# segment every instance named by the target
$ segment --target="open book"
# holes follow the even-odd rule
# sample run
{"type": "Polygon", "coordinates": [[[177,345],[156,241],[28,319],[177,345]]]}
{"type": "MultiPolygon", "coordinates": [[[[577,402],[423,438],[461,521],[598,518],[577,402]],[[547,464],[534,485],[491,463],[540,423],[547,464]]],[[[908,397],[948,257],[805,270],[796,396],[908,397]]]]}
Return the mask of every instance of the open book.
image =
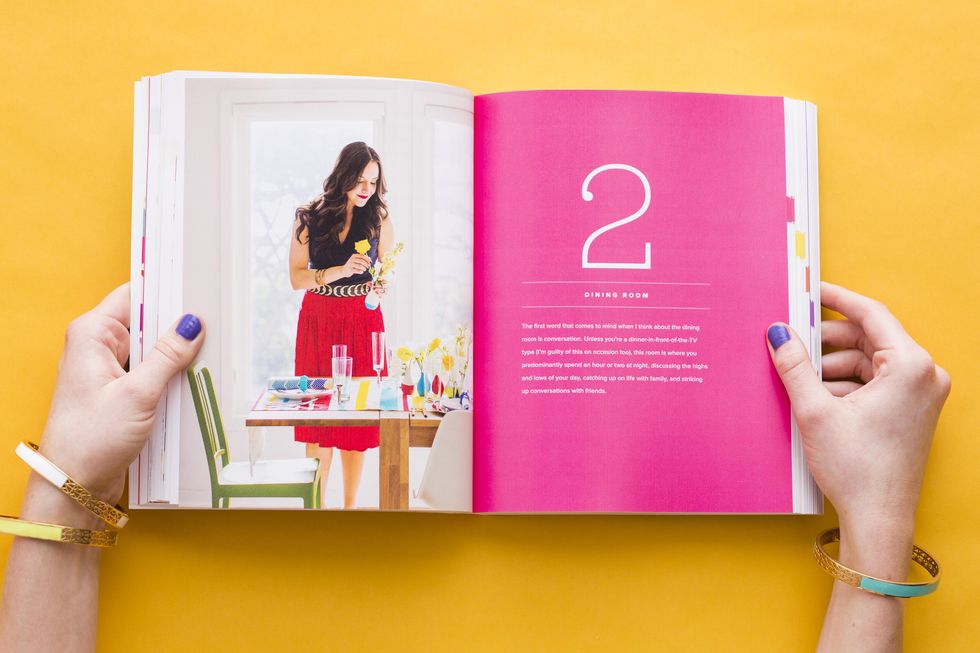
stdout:
{"type": "Polygon", "coordinates": [[[135,88],[131,365],[138,365],[166,327],[188,310],[204,320],[208,333],[197,367],[174,380],[163,398],[151,440],[129,473],[131,507],[256,508],[345,507],[478,512],[820,513],[824,502],[807,468],[786,395],[769,361],[764,330],[773,321],[788,322],[808,344],[814,366],[820,368],[816,108],[788,98],[635,91],[526,91],[481,95],[439,84],[392,79],[178,72],[142,79],[135,88]]]}

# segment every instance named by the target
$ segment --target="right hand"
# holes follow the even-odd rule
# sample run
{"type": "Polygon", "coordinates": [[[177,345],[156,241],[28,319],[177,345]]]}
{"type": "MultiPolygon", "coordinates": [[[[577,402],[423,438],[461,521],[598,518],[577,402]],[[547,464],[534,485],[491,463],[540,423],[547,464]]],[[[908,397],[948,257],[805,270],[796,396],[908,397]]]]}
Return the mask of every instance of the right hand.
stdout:
{"type": "Polygon", "coordinates": [[[344,277],[348,277],[365,272],[369,269],[372,264],[371,258],[357,253],[354,253],[342,267],[344,277]]]}
{"type": "Polygon", "coordinates": [[[816,483],[838,511],[842,534],[851,527],[866,529],[873,526],[911,530],[933,432],[950,387],[950,377],[906,332],[884,305],[839,286],[827,283],[821,286],[822,304],[842,314],[847,319],[822,322],[822,344],[838,349],[823,356],[823,384],[815,373],[801,339],[785,325],[772,325],[769,330],[769,346],[776,369],[786,387],[803,440],[804,453],[816,483]],[[780,327],[791,337],[779,343],[780,327]]]}

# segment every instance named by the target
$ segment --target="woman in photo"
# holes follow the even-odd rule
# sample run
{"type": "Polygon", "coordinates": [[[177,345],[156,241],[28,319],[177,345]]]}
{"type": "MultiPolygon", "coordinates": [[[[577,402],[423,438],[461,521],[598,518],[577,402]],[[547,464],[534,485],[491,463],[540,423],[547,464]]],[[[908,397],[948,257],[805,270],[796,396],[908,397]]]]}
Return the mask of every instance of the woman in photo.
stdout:
{"type": "MultiPolygon", "coordinates": [[[[346,345],[347,356],[353,359],[352,376],[373,376],[371,332],[384,332],[382,309],[368,310],[364,298],[372,288],[369,267],[393,247],[393,230],[384,199],[386,188],[380,159],[376,151],[363,142],[353,142],[342,148],[332,172],[323,183],[323,192],[307,204],[297,208],[289,254],[290,278],[293,289],[305,291],[297,325],[295,375],[332,376],[332,349],[334,345],[346,345]],[[369,247],[363,254],[356,251],[355,244],[366,240],[369,247]]],[[[375,426],[351,427],[295,427],[295,441],[306,443],[306,456],[319,458],[321,467],[321,507],[325,506],[327,480],[334,449],[339,449],[342,466],[345,510],[354,508],[366,449],[379,446],[379,428],[375,426]]],[[[386,290],[383,281],[373,288],[382,297],[386,290]]]]}

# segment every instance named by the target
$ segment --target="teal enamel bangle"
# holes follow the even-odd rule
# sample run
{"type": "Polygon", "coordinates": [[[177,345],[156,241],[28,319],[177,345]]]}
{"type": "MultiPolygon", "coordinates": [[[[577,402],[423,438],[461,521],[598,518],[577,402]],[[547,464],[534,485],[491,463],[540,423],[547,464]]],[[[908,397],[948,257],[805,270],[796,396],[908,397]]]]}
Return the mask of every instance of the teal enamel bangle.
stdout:
{"type": "Polygon", "coordinates": [[[824,545],[840,541],[840,529],[834,528],[820,534],[814,544],[814,555],[819,565],[826,571],[839,580],[853,587],[876,594],[892,597],[909,598],[928,595],[937,589],[941,578],[940,565],[928,552],[913,544],[912,560],[928,571],[932,578],[928,581],[911,583],[891,581],[866,575],[845,566],[835,560],[824,550],[824,545]]]}

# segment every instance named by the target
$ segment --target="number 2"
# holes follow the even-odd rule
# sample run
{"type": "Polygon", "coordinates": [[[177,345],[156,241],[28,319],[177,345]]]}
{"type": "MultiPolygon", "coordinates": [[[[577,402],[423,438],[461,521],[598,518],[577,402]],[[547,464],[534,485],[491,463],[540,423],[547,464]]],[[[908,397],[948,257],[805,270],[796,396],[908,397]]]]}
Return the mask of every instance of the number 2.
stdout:
{"type": "Polygon", "coordinates": [[[625,164],[608,164],[596,168],[588,174],[583,183],[581,192],[583,200],[592,201],[593,195],[588,189],[589,184],[594,177],[603,172],[616,169],[631,172],[639,178],[644,188],[644,200],[640,209],[627,217],[607,224],[592,232],[586,240],[582,249],[582,268],[625,269],[651,269],[651,246],[650,242],[645,242],[645,260],[641,263],[594,262],[589,260],[589,250],[594,240],[602,234],[615,228],[636,220],[644,214],[650,205],[651,196],[650,185],[645,175],[635,167],[625,164]]]}

